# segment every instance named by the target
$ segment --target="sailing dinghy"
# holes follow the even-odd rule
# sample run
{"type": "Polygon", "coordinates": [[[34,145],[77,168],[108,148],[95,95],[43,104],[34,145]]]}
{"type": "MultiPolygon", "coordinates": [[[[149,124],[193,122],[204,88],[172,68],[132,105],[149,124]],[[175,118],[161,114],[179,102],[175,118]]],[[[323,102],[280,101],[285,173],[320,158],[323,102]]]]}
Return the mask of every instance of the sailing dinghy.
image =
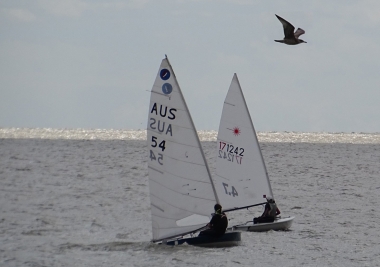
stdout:
{"type": "Polygon", "coordinates": [[[229,232],[218,238],[206,237],[206,236],[182,238],[187,235],[191,235],[204,228],[210,220],[210,214],[218,200],[208,166],[202,149],[201,144],[185,101],[175,75],[167,57],[162,61],[151,92],[147,130],[148,161],[149,183],[151,207],[153,242],[171,245],[187,243],[192,245],[217,247],[237,245],[241,239],[240,232],[229,232]]]}
{"type": "MultiPolygon", "coordinates": [[[[224,103],[217,139],[217,148],[216,169],[214,177],[215,188],[221,204],[226,212],[266,204],[266,197],[273,197],[272,189],[258,140],[242,90],[236,74],[234,74],[231,84],[224,103]]],[[[232,230],[255,231],[282,230],[289,229],[293,221],[294,217],[281,218],[277,217],[273,223],[263,223],[255,224],[251,221],[241,225],[233,226],[232,230]]]]}

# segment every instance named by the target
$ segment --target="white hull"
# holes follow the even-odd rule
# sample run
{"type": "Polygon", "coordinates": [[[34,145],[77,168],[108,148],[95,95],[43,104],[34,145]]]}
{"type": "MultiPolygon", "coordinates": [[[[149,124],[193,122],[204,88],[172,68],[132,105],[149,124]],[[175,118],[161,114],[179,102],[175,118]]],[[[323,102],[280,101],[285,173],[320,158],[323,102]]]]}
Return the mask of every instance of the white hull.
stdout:
{"type": "Polygon", "coordinates": [[[287,230],[290,228],[295,217],[294,216],[292,217],[288,217],[276,219],[274,222],[270,223],[265,223],[253,224],[253,222],[242,225],[237,225],[230,228],[228,229],[241,231],[260,232],[272,230],[278,231],[279,230],[287,230]]]}

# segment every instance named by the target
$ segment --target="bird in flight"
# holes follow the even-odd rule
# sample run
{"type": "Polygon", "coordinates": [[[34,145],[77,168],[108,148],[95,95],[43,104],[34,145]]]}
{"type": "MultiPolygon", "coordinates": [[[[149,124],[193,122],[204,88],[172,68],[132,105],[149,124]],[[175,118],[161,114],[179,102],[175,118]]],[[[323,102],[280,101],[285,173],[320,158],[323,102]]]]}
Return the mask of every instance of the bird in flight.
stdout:
{"type": "Polygon", "coordinates": [[[275,14],[282,24],[284,29],[284,34],[285,36],[283,40],[274,40],[277,42],[283,43],[289,45],[296,45],[302,43],[308,43],[302,40],[298,37],[306,32],[303,29],[299,28],[294,32],[295,28],[293,25],[284,19],[275,14]]]}

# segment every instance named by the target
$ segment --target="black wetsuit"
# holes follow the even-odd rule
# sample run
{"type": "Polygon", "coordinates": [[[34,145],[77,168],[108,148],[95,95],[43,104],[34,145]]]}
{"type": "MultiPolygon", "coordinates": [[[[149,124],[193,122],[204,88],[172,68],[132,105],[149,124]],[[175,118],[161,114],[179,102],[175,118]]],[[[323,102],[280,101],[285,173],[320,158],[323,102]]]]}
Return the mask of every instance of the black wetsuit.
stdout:
{"type": "Polygon", "coordinates": [[[209,224],[211,228],[200,232],[199,236],[203,235],[206,235],[216,237],[222,236],[226,231],[226,229],[228,225],[228,220],[226,215],[223,211],[221,214],[215,214],[212,218],[209,224]]]}

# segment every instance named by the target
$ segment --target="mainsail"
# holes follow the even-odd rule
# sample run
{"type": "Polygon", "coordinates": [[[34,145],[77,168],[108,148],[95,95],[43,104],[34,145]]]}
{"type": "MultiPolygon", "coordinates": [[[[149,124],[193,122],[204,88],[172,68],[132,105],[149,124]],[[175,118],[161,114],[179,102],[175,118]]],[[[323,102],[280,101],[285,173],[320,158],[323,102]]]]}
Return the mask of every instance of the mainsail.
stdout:
{"type": "Polygon", "coordinates": [[[236,74],[234,74],[231,84],[224,103],[218,134],[217,143],[216,172],[214,178],[215,187],[222,206],[225,211],[233,210],[262,204],[266,202],[265,197],[273,195],[267,172],[257,137],[245,99],[236,74]]]}
{"type": "Polygon", "coordinates": [[[195,127],[172,68],[166,57],[161,64],[151,92],[147,130],[148,162],[153,238],[153,242],[172,238],[196,231],[208,223],[213,206],[218,202],[213,183],[195,127]]]}

